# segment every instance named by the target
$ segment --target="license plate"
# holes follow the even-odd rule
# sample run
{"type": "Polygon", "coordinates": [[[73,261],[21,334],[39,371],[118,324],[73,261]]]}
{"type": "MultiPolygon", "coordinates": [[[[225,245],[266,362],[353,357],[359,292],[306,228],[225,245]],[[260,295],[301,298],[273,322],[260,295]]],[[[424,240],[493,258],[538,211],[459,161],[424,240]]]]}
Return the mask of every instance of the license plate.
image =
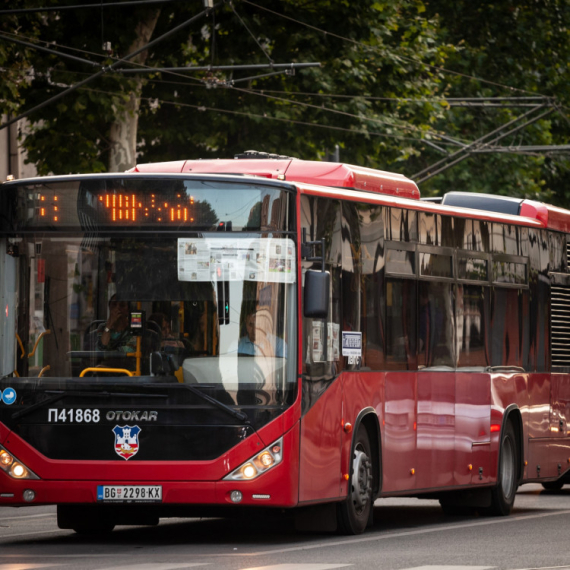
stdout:
{"type": "Polygon", "coordinates": [[[158,485],[153,486],[135,485],[125,485],[103,486],[97,486],[97,501],[108,502],[162,502],[162,487],[158,485]]]}

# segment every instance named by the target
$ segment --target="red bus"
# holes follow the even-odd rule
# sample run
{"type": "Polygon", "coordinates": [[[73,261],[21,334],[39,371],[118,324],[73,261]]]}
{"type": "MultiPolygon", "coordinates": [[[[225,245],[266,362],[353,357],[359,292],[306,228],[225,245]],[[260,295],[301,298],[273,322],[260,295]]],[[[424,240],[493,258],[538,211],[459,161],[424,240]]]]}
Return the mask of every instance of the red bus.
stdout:
{"type": "Polygon", "coordinates": [[[229,516],[251,509],[294,510],[298,526],[361,533],[371,521],[374,499],[392,496],[437,498],[446,512],[469,507],[504,516],[511,511],[518,485],[535,480],[552,489],[565,484],[570,464],[570,351],[569,347],[570,289],[567,255],[570,212],[533,201],[489,195],[450,193],[439,203],[422,201],[415,183],[400,175],[342,164],[307,161],[249,152],[232,160],[203,160],[141,165],[126,173],[45,177],[4,183],[0,191],[0,506],[57,504],[58,526],[82,532],[107,532],[118,524],[156,524],[162,516],[229,516]]]}

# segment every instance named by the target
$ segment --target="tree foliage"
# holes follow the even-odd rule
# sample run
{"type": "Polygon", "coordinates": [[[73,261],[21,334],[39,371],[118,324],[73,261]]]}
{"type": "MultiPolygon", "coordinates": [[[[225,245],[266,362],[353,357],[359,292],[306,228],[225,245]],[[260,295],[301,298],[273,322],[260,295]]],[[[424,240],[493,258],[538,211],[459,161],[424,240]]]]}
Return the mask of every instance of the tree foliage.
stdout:
{"type": "MultiPolygon", "coordinates": [[[[570,134],[567,105],[570,101],[570,86],[567,79],[570,63],[570,4],[564,0],[482,0],[476,3],[460,0],[452,3],[445,0],[429,0],[427,14],[440,22],[440,39],[455,46],[456,50],[450,54],[446,67],[461,74],[451,78],[446,94],[450,97],[506,97],[515,98],[539,96],[549,98],[555,112],[499,142],[502,146],[564,145],[570,134]]],[[[568,154],[536,152],[504,154],[474,154],[466,162],[435,177],[423,186],[423,192],[441,193],[462,188],[473,191],[490,192],[547,200],[570,206],[569,166],[568,154]]],[[[528,111],[530,107],[517,107],[505,101],[500,107],[450,109],[441,128],[464,141],[472,141],[528,111]]],[[[428,149],[422,156],[423,165],[438,158],[428,149]]]]}
{"type": "MultiPolygon", "coordinates": [[[[567,118],[570,13],[565,0],[483,0],[474,4],[465,0],[383,0],[355,5],[347,0],[243,0],[221,4],[213,13],[153,46],[137,63],[157,68],[274,63],[321,62],[321,67],[255,78],[273,70],[155,72],[151,74],[131,75],[110,72],[30,116],[34,130],[23,142],[41,173],[108,171],[117,142],[112,130],[131,119],[136,122],[138,162],[227,157],[251,148],[309,159],[321,159],[338,144],[342,161],[413,175],[460,148],[442,136],[467,144],[529,110],[504,103],[499,107],[450,107],[448,97],[506,97],[547,96],[555,112],[500,142],[504,145],[548,145],[565,143],[570,129],[567,118]]],[[[141,22],[155,21],[152,37],[157,38],[200,12],[203,4],[197,0],[145,6],[90,8],[11,17],[20,38],[51,43],[58,49],[106,66],[133,50],[141,22]],[[112,55],[102,51],[103,42],[112,42],[112,55]]],[[[460,189],[532,197],[570,205],[567,154],[476,154],[420,185],[423,195],[460,189]]],[[[0,89],[2,110],[14,114],[41,102],[94,73],[99,68],[22,48],[0,39],[0,61],[9,71],[9,79],[0,89]],[[21,80],[32,68],[33,81],[21,80]]],[[[16,0],[13,7],[46,5],[40,0],[16,0]]]]}

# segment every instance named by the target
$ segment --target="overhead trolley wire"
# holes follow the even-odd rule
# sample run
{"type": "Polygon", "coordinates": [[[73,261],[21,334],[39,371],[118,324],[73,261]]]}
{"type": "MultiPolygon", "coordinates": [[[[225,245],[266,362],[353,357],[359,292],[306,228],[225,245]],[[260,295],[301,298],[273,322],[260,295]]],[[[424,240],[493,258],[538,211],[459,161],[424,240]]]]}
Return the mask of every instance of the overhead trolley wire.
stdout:
{"type": "MultiPolygon", "coordinates": [[[[317,27],[306,23],[291,17],[255,3],[249,0],[240,0],[244,3],[273,14],[279,17],[283,18],[323,34],[329,36],[354,44],[366,49],[378,51],[378,48],[364,43],[317,27]]],[[[512,91],[517,91],[536,95],[536,93],[484,79],[452,70],[432,64],[426,63],[421,61],[404,55],[399,54],[396,56],[412,64],[422,65],[438,71],[469,79],[473,79],[480,82],[512,91]]]]}
{"type": "Polygon", "coordinates": [[[14,9],[0,10],[0,16],[5,15],[9,15],[30,13],[53,12],[57,11],[74,10],[91,8],[124,7],[128,6],[130,7],[140,5],[158,4],[171,3],[180,0],[133,0],[131,1],[115,2],[92,4],[88,4],[69,6],[56,6],[50,7],[30,8],[14,9]]]}
{"type": "Polygon", "coordinates": [[[81,63],[93,66],[100,67],[100,63],[89,60],[61,52],[35,44],[10,37],[0,33],[0,39],[5,39],[13,43],[19,44],[28,47],[67,59],[69,59],[81,63]]]}
{"type": "Polygon", "coordinates": [[[0,130],[24,118],[35,111],[40,109],[58,100],[71,92],[105,74],[111,71],[114,71],[117,66],[133,58],[139,54],[174,34],[205,15],[209,14],[212,9],[216,9],[223,2],[219,2],[212,8],[208,8],[155,39],[132,52],[123,58],[116,61],[109,66],[105,66],[97,72],[79,83],[74,85],[18,116],[1,124],[0,130]]]}
{"type": "MultiPolygon", "coordinates": [[[[140,101],[155,102],[157,101],[163,104],[195,109],[202,112],[209,111],[261,119],[264,120],[269,120],[314,127],[338,131],[342,131],[353,134],[360,134],[405,140],[422,143],[427,142],[423,139],[393,134],[370,131],[362,129],[358,130],[330,125],[325,125],[313,122],[298,121],[298,120],[259,114],[243,111],[239,111],[219,108],[202,105],[192,104],[175,101],[170,101],[149,97],[140,97],[140,101]]],[[[112,92],[90,88],[83,88],[81,90],[110,95],[114,95],[112,92]]]]}
{"type": "MultiPolygon", "coordinates": [[[[403,125],[399,125],[373,118],[363,117],[355,114],[303,102],[295,101],[285,98],[272,96],[246,89],[231,87],[241,92],[279,101],[286,102],[290,104],[355,118],[361,121],[368,121],[392,127],[417,131],[418,127],[403,125]]],[[[80,82],[76,87],[72,86],[62,93],[30,110],[26,113],[4,124],[0,125],[0,129],[5,127],[32,112],[44,106],[75,89],[100,76],[104,71],[102,70],[80,82]]],[[[308,67],[319,65],[318,63],[300,63],[298,64],[254,64],[246,66],[236,66],[241,69],[254,69],[264,67],[273,67],[277,69],[283,68],[308,67]]],[[[114,63],[107,68],[107,72],[130,73],[138,70],[130,68],[122,69],[114,68],[119,64],[133,57],[138,53],[148,48],[150,44],[122,59],[116,59],[114,63]]],[[[166,71],[164,72],[176,71],[211,70],[213,66],[202,66],[198,68],[167,68],[159,69],[144,65],[144,71],[151,72],[166,71]]],[[[26,44],[33,47],[59,55],[67,55],[33,44],[26,44]]],[[[69,56],[79,61],[95,65],[93,62],[69,56]]],[[[24,43],[13,38],[5,37],[5,39],[19,43],[24,43]]],[[[153,44],[164,39],[164,35],[151,42],[153,44]]],[[[225,69],[233,66],[214,66],[214,68],[225,69]]],[[[441,137],[439,133],[431,132],[432,136],[441,137]]],[[[174,33],[179,27],[168,33],[174,33]]],[[[205,82],[199,79],[201,85],[205,82]]],[[[187,25],[189,21],[180,25],[187,25]]],[[[184,74],[180,76],[190,78],[184,74]]],[[[199,17],[203,12],[193,18],[199,17]]],[[[4,36],[0,35],[0,39],[4,36]]]]}
{"type": "MultiPolygon", "coordinates": [[[[153,68],[149,66],[144,66],[144,68],[136,68],[115,69],[115,65],[125,61],[126,58],[121,59],[115,58],[115,63],[107,69],[110,72],[123,73],[144,72],[165,72],[183,78],[195,81],[197,85],[207,87],[204,80],[194,78],[185,74],[180,73],[182,70],[187,71],[207,71],[219,69],[224,70],[228,68],[236,67],[240,69],[255,69],[265,67],[273,67],[277,69],[283,68],[310,67],[320,64],[316,63],[282,64],[256,64],[239,66],[202,66],[194,68],[153,68]]],[[[410,125],[399,125],[373,118],[364,117],[351,113],[321,106],[270,95],[254,90],[250,90],[221,84],[222,87],[228,87],[244,93],[284,102],[289,104],[318,110],[334,114],[339,114],[362,121],[368,121],[384,125],[395,128],[401,128],[405,130],[418,131],[417,127],[410,125]]],[[[5,127],[32,112],[55,100],[54,97],[35,108],[5,124],[0,125],[0,129],[5,127]]],[[[453,144],[462,146],[462,144],[448,137],[443,134],[431,131],[427,134],[449,141],[453,144]]],[[[66,56],[67,54],[32,44],[26,44],[32,47],[36,48],[58,55],[66,56]]],[[[85,60],[72,56],[68,56],[82,62],[97,65],[89,60],[85,60]]],[[[81,87],[91,80],[88,78],[76,86],[81,87]]],[[[62,96],[75,88],[71,87],[58,96],[62,96]]],[[[4,38],[17,43],[25,43],[11,38],[4,38]]],[[[354,130],[348,129],[344,129],[349,132],[355,132],[354,130]]],[[[420,139],[429,144],[431,144],[428,140],[420,139]]],[[[84,51],[73,48],[68,48],[77,51],[84,51]]],[[[100,71],[96,76],[101,76],[100,71]]],[[[299,124],[311,124],[302,122],[299,124]]],[[[338,127],[337,130],[345,130],[338,127]]],[[[386,133],[385,136],[393,136],[386,133]]],[[[91,79],[96,78],[91,75],[91,79]]],[[[59,45],[58,47],[67,47],[59,45]]]]}

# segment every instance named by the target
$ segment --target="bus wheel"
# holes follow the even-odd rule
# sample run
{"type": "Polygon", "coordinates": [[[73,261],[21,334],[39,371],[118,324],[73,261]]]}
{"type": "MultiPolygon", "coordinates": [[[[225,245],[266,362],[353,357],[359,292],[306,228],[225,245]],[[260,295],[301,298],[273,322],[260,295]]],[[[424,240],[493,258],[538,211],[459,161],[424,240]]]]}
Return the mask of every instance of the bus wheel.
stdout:
{"type": "Polygon", "coordinates": [[[338,521],[339,531],[344,534],[359,534],[364,531],[370,518],[373,506],[372,501],[373,480],[372,457],[369,438],[365,427],[361,425],[357,433],[353,450],[352,468],[349,492],[346,500],[338,505],[338,521]]]}
{"type": "Polygon", "coordinates": [[[557,491],[561,489],[564,485],[563,481],[557,480],[559,481],[546,482],[542,483],[543,488],[546,490],[553,491],[557,491]]]}
{"type": "Polygon", "coordinates": [[[518,459],[517,440],[513,424],[509,421],[506,425],[501,438],[501,444],[499,453],[500,459],[499,458],[498,481],[496,487],[492,490],[491,499],[491,506],[489,509],[490,514],[498,516],[505,516],[510,514],[514,503],[517,487],[517,473],[518,459]]]}

